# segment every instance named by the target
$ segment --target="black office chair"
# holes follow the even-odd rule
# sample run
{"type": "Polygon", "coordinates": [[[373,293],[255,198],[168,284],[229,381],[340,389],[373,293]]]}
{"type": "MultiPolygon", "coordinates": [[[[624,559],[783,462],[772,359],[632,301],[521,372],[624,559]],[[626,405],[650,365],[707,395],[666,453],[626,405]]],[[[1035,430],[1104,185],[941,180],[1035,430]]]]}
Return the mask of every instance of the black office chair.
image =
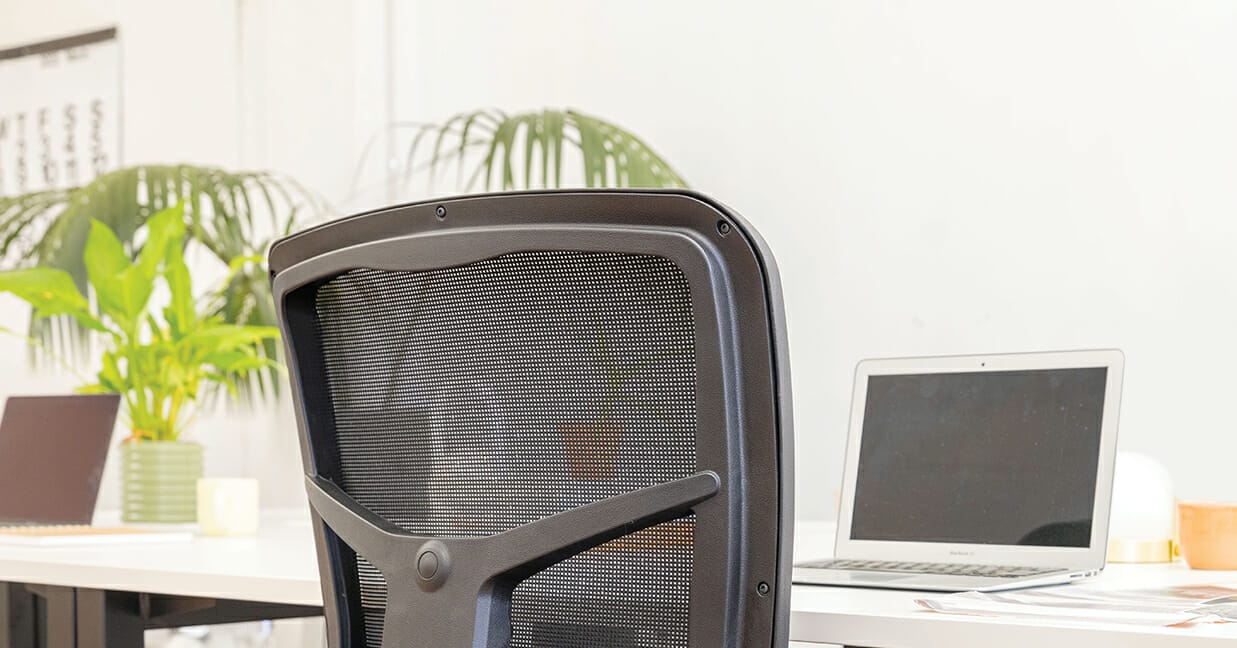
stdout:
{"type": "Polygon", "coordinates": [[[779,647],[787,646],[793,513],[790,391],[780,287],[773,258],[750,226],[726,208],[697,193],[651,191],[571,191],[484,195],[388,208],[337,221],[282,239],[270,251],[273,290],[285,338],[319,554],[330,645],[368,647],[662,648],[779,647]]]}

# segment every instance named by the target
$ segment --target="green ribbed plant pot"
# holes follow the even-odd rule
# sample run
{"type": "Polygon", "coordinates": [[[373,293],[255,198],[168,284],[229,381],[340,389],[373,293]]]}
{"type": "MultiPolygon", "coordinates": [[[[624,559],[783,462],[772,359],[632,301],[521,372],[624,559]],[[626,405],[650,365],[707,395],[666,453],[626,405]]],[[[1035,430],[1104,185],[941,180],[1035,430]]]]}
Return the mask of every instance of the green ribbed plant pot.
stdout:
{"type": "Polygon", "coordinates": [[[176,441],[143,441],[139,442],[126,442],[121,445],[122,493],[122,520],[127,523],[190,523],[196,521],[196,483],[203,473],[203,448],[200,444],[176,441]]]}

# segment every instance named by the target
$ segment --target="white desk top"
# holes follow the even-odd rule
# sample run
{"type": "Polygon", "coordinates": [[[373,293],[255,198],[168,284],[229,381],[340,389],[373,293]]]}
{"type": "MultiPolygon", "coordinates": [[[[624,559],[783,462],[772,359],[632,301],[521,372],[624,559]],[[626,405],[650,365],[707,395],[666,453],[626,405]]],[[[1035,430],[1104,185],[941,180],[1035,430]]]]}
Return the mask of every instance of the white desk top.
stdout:
{"type": "Polygon", "coordinates": [[[68,586],[190,596],[211,597],[302,605],[322,605],[314,543],[306,512],[279,511],[264,513],[258,536],[237,538],[216,538],[196,537],[189,542],[65,547],[0,545],[0,581],[68,586]]]}
{"type": "MultiPolygon", "coordinates": [[[[59,548],[0,546],[0,581],[32,583],[320,606],[321,600],[312,535],[304,513],[280,512],[265,515],[259,535],[248,538],[202,538],[180,543],[59,548]]],[[[861,646],[900,647],[969,646],[1040,647],[1045,645],[1137,648],[1154,646],[1193,647],[1232,645],[1237,638],[1237,624],[1203,626],[1190,629],[1148,628],[1103,624],[980,618],[923,612],[913,601],[925,594],[893,590],[795,586],[792,602],[791,636],[797,642],[843,643],[861,646]]],[[[1091,584],[1118,587],[1144,587],[1172,584],[1209,583],[1237,583],[1237,572],[1194,572],[1179,564],[1159,566],[1112,565],[1091,584]]],[[[832,554],[832,523],[801,523],[796,534],[796,555],[803,560],[832,554]]]]}
{"type": "MultiPolygon", "coordinates": [[[[791,635],[793,641],[830,643],[876,647],[957,648],[961,646],[1016,648],[1070,647],[1107,648],[1195,647],[1232,646],[1237,639],[1237,623],[1180,628],[1140,627],[1116,624],[1004,618],[988,618],[936,613],[921,609],[914,600],[943,595],[938,593],[837,587],[794,586],[792,602],[791,635]]],[[[1108,565],[1101,576],[1082,582],[1094,586],[1130,589],[1171,585],[1202,584],[1237,584],[1237,572],[1193,571],[1181,563],[1162,565],[1108,565]]],[[[835,523],[798,523],[794,550],[797,561],[832,557],[835,523]]]]}
{"type": "MultiPolygon", "coordinates": [[[[1237,641],[1237,624],[1205,625],[1185,629],[1025,619],[971,617],[928,612],[918,607],[913,600],[935,595],[930,593],[850,588],[795,586],[792,602],[791,636],[793,640],[838,643],[858,646],[944,648],[1000,646],[1004,648],[1029,648],[1085,646],[1089,648],[1135,648],[1166,647],[1177,648],[1233,646],[1237,641]]],[[[1133,588],[1218,581],[1214,575],[1191,571],[1183,566],[1134,566],[1114,565],[1090,583],[1133,588]]],[[[1222,572],[1227,575],[1217,582],[1237,582],[1237,572],[1222,572]]]]}

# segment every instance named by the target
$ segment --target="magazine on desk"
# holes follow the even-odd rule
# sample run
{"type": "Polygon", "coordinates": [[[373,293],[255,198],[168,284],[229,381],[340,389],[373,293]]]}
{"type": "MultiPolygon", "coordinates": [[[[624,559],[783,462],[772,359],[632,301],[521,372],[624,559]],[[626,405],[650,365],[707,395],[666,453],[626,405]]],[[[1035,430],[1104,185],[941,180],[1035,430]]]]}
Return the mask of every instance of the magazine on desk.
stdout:
{"type": "Polygon", "coordinates": [[[1118,589],[1078,586],[1022,590],[994,593],[965,592],[933,598],[917,599],[915,603],[928,610],[943,613],[1003,617],[1043,618],[1166,627],[1237,621],[1237,583],[1224,585],[1208,584],[1148,588],[1118,589]]]}

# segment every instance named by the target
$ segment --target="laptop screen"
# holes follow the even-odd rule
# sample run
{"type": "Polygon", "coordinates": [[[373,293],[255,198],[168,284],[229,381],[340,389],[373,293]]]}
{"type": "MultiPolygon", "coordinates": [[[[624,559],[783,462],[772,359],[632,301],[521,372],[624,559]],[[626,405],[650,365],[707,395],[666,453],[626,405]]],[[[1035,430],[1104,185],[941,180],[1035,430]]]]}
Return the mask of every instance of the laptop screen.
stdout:
{"type": "Polygon", "coordinates": [[[26,523],[49,524],[89,524],[93,515],[99,486],[119,407],[119,395],[108,394],[63,396],[13,397],[7,400],[0,422],[0,525],[26,523]]]}
{"type": "Polygon", "coordinates": [[[1065,369],[869,376],[851,526],[853,540],[898,541],[1065,547],[1088,547],[1090,543],[1107,376],[1106,367],[1065,369]]]}

